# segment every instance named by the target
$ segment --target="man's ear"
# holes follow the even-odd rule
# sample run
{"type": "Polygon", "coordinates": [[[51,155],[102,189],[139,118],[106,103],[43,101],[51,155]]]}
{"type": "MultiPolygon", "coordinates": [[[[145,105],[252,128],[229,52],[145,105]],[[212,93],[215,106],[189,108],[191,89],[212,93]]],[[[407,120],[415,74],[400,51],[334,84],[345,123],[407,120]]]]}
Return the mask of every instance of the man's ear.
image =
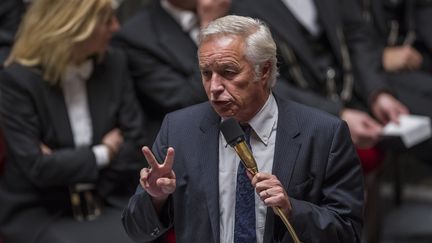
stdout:
{"type": "Polygon", "coordinates": [[[272,70],[272,64],[270,60],[266,62],[262,65],[261,70],[261,80],[267,80],[265,81],[269,82],[269,80],[272,70]]]}

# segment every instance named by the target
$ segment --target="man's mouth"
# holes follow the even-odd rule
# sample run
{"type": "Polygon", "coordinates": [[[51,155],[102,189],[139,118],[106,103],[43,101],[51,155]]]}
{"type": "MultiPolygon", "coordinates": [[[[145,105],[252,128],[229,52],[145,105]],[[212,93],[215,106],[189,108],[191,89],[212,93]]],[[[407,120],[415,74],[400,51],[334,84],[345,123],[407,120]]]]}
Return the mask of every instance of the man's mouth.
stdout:
{"type": "Polygon", "coordinates": [[[221,101],[215,100],[211,102],[214,103],[212,104],[219,106],[227,106],[232,103],[229,101],[221,101]]]}

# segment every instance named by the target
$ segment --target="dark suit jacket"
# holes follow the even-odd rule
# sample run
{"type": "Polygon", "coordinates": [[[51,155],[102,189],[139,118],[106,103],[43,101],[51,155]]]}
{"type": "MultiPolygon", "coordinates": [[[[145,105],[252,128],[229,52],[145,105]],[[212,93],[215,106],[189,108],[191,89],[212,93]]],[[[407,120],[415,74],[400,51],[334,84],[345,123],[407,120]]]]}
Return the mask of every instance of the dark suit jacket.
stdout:
{"type": "Polygon", "coordinates": [[[190,37],[188,33],[183,32],[180,26],[160,5],[160,0],[154,0],[150,5],[140,11],[123,25],[120,31],[113,39],[113,44],[121,46],[127,54],[129,63],[129,67],[135,86],[136,92],[144,110],[155,123],[152,129],[156,135],[165,114],[174,110],[205,101],[207,97],[202,85],[200,72],[198,66],[197,51],[197,47],[190,37]]]}
{"type": "MultiPolygon", "coordinates": [[[[315,4],[320,24],[330,45],[330,51],[334,56],[339,67],[343,66],[341,47],[343,41],[347,45],[351,58],[355,80],[354,94],[361,101],[362,105],[368,104],[370,95],[379,90],[388,89],[378,72],[379,64],[378,56],[375,49],[370,47],[358,7],[353,0],[315,0],[315,4]],[[338,33],[340,31],[343,36],[338,33]]],[[[315,58],[298,22],[281,0],[233,0],[233,6],[237,14],[255,17],[261,19],[269,25],[279,50],[282,44],[289,46],[293,51],[295,56],[305,75],[306,80],[310,88],[301,90],[309,95],[294,95],[296,101],[317,107],[336,115],[340,114],[340,109],[346,105],[341,102],[333,101],[326,98],[325,92],[326,88],[322,73],[317,69],[315,58]]],[[[281,71],[281,76],[291,84],[295,84],[290,73],[286,71],[288,63],[285,56],[281,55],[279,59],[281,71]]],[[[286,97],[289,90],[280,89],[276,87],[275,92],[282,96],[286,97]]],[[[339,89],[342,83],[337,83],[339,89]]]]}
{"type": "Polygon", "coordinates": [[[20,229],[23,235],[28,234],[29,239],[45,227],[62,212],[67,211],[70,205],[69,200],[68,186],[80,182],[93,182],[97,184],[98,190],[110,205],[117,203],[117,196],[129,197],[134,192],[139,174],[139,169],[145,166],[140,150],[143,133],[143,118],[133,92],[126,67],[125,57],[118,52],[109,51],[102,63],[95,65],[93,73],[87,84],[89,108],[93,126],[93,138],[92,145],[100,144],[103,136],[115,127],[120,128],[125,140],[117,158],[106,168],[101,170],[97,167],[95,157],[90,146],[75,148],[66,106],[60,86],[52,86],[42,79],[40,72],[17,64],[12,64],[0,73],[0,105],[1,123],[7,146],[7,158],[5,171],[0,180],[0,230],[15,228],[20,229]],[[40,148],[41,142],[53,150],[52,155],[42,155],[40,148]],[[17,222],[26,222],[31,225],[22,225],[17,222]]]}
{"type": "MultiPolygon", "coordinates": [[[[279,113],[273,171],[285,188],[290,198],[293,209],[290,221],[303,242],[359,242],[362,225],[363,190],[362,185],[362,171],[351,141],[348,128],[344,122],[325,113],[295,103],[277,99],[279,113]]],[[[128,234],[137,242],[148,242],[158,237],[170,227],[174,226],[177,242],[220,242],[219,230],[218,147],[220,117],[214,111],[208,103],[203,103],[167,115],[152,150],[159,161],[163,161],[167,149],[170,145],[175,148],[174,170],[177,180],[177,189],[170,197],[160,217],[155,212],[148,194],[139,187],[136,193],[131,199],[128,206],[123,213],[123,223],[128,234]]],[[[269,208],[266,220],[264,242],[292,242],[281,220],[269,208]]]]}
{"type": "Polygon", "coordinates": [[[0,69],[2,68],[3,64],[9,53],[10,47],[12,46],[15,34],[21,20],[21,17],[24,12],[24,3],[20,0],[2,0],[0,3],[0,69]]]}
{"type": "MultiPolygon", "coordinates": [[[[416,22],[416,26],[418,33],[417,32],[419,39],[421,39],[424,43],[425,47],[428,49],[429,55],[432,55],[432,28],[430,24],[432,19],[432,1],[430,0],[410,0],[411,2],[415,2],[416,4],[414,16],[416,22]]],[[[431,63],[429,63],[432,67],[432,61],[431,59],[431,63]]]]}

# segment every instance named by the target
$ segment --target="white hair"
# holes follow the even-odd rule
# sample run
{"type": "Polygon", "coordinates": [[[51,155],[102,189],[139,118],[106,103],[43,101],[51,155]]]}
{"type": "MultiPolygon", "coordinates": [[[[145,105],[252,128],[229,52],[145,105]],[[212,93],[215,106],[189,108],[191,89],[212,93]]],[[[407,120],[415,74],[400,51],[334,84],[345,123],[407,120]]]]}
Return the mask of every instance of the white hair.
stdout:
{"type": "Polygon", "coordinates": [[[245,40],[246,46],[245,51],[246,59],[255,66],[256,81],[262,76],[261,70],[264,65],[269,62],[271,63],[271,71],[268,83],[269,88],[274,86],[278,75],[276,52],[276,45],[269,29],[262,21],[248,17],[229,15],[210,22],[208,26],[202,29],[200,35],[200,43],[216,35],[233,35],[242,36],[245,40]]]}

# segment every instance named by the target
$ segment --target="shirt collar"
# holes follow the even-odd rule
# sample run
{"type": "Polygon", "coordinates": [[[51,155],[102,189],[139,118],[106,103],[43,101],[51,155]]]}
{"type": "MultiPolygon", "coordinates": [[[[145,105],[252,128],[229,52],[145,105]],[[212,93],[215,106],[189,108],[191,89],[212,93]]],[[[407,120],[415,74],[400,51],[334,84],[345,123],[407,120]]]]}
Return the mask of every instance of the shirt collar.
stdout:
{"type": "Polygon", "coordinates": [[[192,11],[181,9],[173,5],[166,0],[161,0],[161,5],[164,10],[171,16],[173,17],[175,21],[179,24],[184,32],[189,32],[193,29],[198,26],[198,18],[196,14],[192,11]]]}
{"type": "Polygon", "coordinates": [[[77,79],[86,81],[87,80],[88,80],[92,73],[93,69],[93,61],[90,59],[86,61],[79,65],[73,65],[71,64],[67,66],[65,71],[63,75],[62,76],[62,81],[65,82],[72,82],[76,80],[77,79]]]}
{"type": "Polygon", "coordinates": [[[259,112],[249,121],[249,124],[255,132],[259,139],[266,145],[268,144],[270,137],[277,126],[278,113],[278,109],[276,101],[273,95],[274,94],[270,94],[266,102],[259,112]]]}

